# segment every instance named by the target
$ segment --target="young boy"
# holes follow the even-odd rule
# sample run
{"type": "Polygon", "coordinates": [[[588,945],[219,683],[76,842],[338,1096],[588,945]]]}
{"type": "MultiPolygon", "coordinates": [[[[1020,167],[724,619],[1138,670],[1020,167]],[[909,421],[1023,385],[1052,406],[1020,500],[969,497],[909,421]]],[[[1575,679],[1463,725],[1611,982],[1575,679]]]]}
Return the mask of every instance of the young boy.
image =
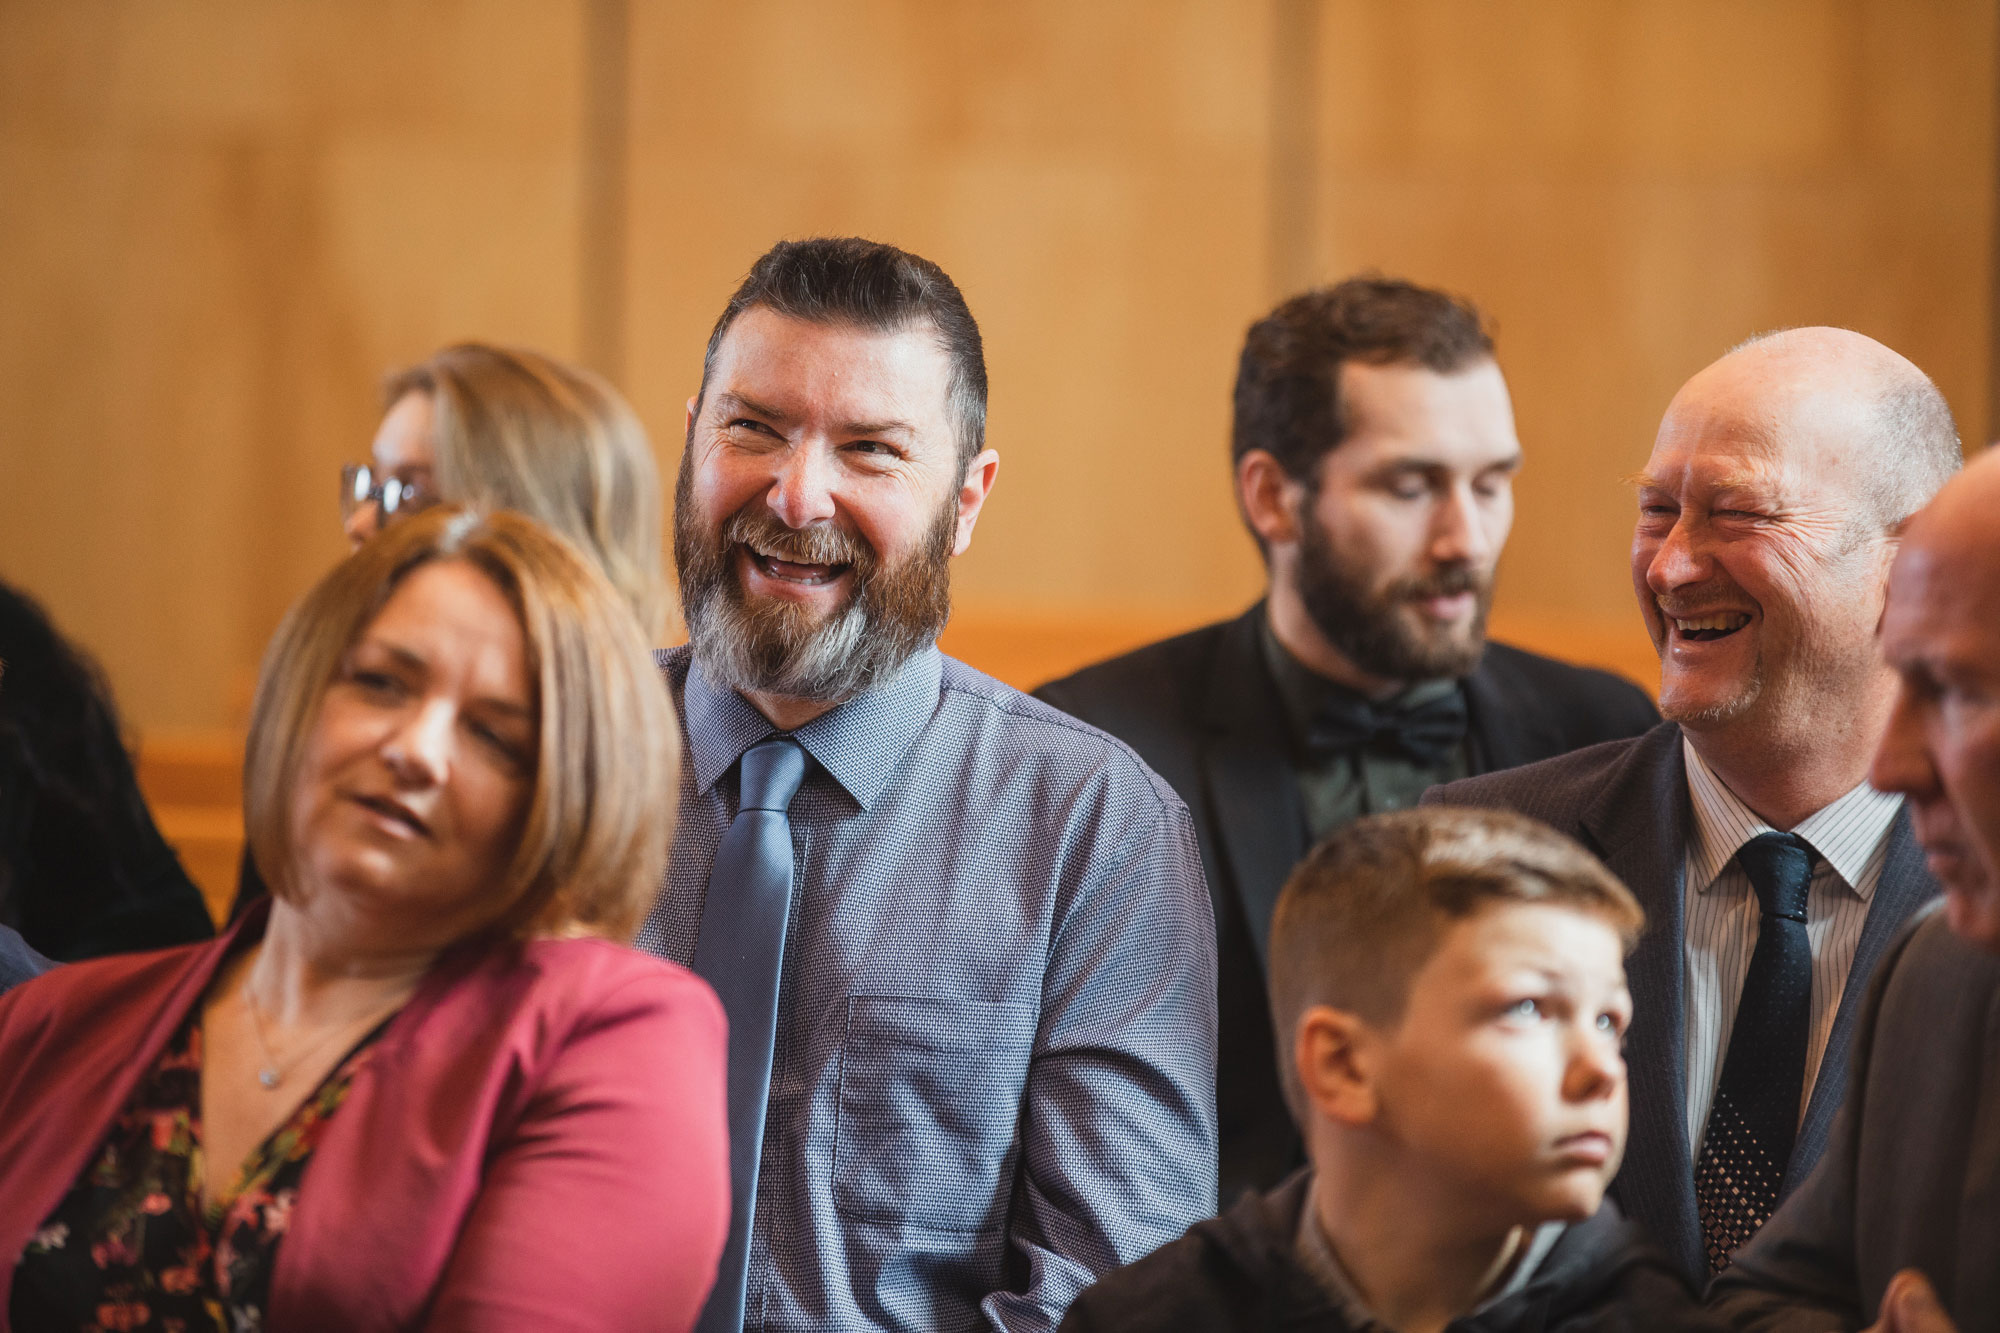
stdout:
{"type": "Polygon", "coordinates": [[[1504,811],[1434,807],[1362,819],[1325,840],[1293,873],[1277,905],[1269,946],[1270,992],[1285,1089],[1311,1164],[1266,1196],[1253,1197],[1083,1293],[1061,1327],[1071,1333],[1277,1329],[1423,1333],[1445,1330],[1657,1329],[1707,1326],[1679,1277],[1602,1198],[1623,1153],[1627,1113],[1622,1038],[1631,1013],[1622,962],[1644,921],[1631,893],[1587,851],[1549,827],[1504,811]]]}

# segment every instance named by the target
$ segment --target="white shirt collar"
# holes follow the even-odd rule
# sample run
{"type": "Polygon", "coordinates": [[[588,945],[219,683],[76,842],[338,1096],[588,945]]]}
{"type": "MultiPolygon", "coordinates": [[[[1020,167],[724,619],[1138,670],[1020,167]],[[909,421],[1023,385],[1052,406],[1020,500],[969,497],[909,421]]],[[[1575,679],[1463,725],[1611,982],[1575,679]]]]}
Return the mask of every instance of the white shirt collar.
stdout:
{"type": "MultiPolygon", "coordinates": [[[[1868,900],[1878,877],[1865,874],[1882,847],[1902,803],[1901,795],[1882,793],[1864,781],[1789,830],[1807,841],[1850,891],[1868,900]]],[[[1704,762],[1688,737],[1682,736],[1694,822],[1689,843],[1689,886],[1698,892],[1708,893],[1743,843],[1773,829],[1745,805],[1704,762]]]]}

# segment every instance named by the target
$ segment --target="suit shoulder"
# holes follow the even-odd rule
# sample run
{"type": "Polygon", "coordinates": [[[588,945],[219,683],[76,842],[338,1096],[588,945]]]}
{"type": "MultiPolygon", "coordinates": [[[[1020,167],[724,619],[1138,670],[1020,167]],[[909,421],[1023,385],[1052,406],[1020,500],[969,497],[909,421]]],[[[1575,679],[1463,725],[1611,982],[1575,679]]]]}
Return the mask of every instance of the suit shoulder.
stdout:
{"type": "Polygon", "coordinates": [[[1133,720],[1175,717],[1185,714],[1197,699],[1218,644],[1234,621],[1223,621],[1151,643],[1039,686],[1033,696],[1067,713],[1114,732],[1125,731],[1133,720]]]}
{"type": "Polygon", "coordinates": [[[2000,993],[2000,957],[1967,941],[1950,928],[1942,897],[1922,906],[1903,927],[1877,966],[1881,989],[1887,994],[1900,992],[1915,999],[1920,1011],[1932,1013],[1946,1007],[1970,1004],[1983,1015],[1990,1000],[2000,993]]]}
{"type": "Polygon", "coordinates": [[[1560,828],[1568,828],[1584,808],[1601,793],[1605,785],[1631,762],[1635,753],[1654,733],[1605,742],[1518,767],[1463,779],[1429,789],[1420,803],[1502,808],[1528,815],[1560,828]]]}
{"type": "Polygon", "coordinates": [[[1643,732],[1661,720],[1651,696],[1637,684],[1611,671],[1572,664],[1503,643],[1490,641],[1479,668],[1529,694],[1558,702],[1565,718],[1578,728],[1592,734],[1591,740],[1615,739],[1643,732]]]}

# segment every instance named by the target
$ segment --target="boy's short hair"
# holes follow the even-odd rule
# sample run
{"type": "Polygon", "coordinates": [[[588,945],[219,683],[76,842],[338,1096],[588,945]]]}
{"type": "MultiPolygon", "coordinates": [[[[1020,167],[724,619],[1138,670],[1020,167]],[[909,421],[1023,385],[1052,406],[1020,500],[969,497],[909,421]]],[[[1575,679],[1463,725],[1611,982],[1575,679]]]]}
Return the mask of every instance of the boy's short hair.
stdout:
{"type": "Polygon", "coordinates": [[[1362,818],[1323,839],[1290,875],[1275,909],[1269,944],[1270,996],[1279,1067],[1288,1103],[1302,1128],[1307,1120],[1293,1055],[1297,1024],[1308,1008],[1324,1005],[1358,1014],[1371,1024],[1392,1025],[1400,1020],[1412,982],[1450,925],[1496,903],[1537,903],[1569,907],[1599,917],[1617,932],[1628,953],[1645,923],[1643,911],[1631,893],[1598,859],[1570,838],[1533,819],[1505,810],[1437,806],[1362,818]]]}

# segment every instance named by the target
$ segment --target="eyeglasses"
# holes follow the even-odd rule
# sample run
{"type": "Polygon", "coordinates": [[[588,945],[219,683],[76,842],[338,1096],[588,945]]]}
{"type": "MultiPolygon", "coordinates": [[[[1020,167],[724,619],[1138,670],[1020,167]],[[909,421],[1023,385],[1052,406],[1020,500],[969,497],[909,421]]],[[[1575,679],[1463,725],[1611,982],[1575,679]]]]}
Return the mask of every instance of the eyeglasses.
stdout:
{"type": "Polygon", "coordinates": [[[385,523],[400,513],[412,513],[436,503],[437,497],[429,493],[421,484],[392,477],[378,479],[368,465],[348,464],[342,467],[340,500],[342,523],[346,523],[362,505],[373,503],[377,506],[380,520],[385,523]]]}

